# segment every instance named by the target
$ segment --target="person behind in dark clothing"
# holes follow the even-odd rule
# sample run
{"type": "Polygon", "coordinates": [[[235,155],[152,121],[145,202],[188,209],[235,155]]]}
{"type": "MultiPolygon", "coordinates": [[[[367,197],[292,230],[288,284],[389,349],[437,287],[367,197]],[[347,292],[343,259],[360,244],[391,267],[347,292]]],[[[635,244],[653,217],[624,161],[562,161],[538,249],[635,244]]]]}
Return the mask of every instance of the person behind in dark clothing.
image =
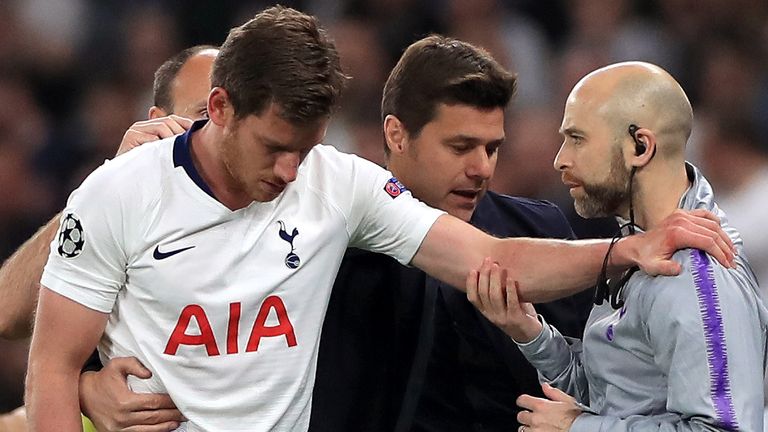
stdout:
{"type": "MultiPolygon", "coordinates": [[[[517,429],[515,399],[523,393],[541,393],[535,370],[525,361],[513,341],[481,315],[467,300],[465,294],[432,278],[417,269],[405,267],[385,256],[352,249],[347,252],[334,287],[322,333],[310,427],[310,431],[507,431],[517,429]]],[[[495,170],[497,154],[505,138],[504,124],[505,110],[515,90],[516,77],[496,62],[486,51],[459,40],[433,35],[413,43],[406,51],[389,76],[383,94],[382,111],[388,168],[416,197],[498,237],[526,236],[530,237],[573,238],[573,233],[561,211],[552,203],[496,194],[486,190],[495,170]]],[[[572,336],[580,336],[592,302],[590,291],[558,301],[537,305],[542,314],[572,336]]]]}

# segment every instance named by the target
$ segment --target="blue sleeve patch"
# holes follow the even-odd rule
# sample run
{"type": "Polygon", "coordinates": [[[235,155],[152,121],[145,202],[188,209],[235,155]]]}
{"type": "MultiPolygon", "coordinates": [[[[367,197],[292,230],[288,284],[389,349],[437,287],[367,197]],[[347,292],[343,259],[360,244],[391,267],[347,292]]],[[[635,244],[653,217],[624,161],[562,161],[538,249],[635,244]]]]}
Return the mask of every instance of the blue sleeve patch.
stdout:
{"type": "Polygon", "coordinates": [[[384,191],[390,196],[394,199],[400,195],[408,190],[396,177],[391,177],[387,182],[384,187],[384,191]]]}

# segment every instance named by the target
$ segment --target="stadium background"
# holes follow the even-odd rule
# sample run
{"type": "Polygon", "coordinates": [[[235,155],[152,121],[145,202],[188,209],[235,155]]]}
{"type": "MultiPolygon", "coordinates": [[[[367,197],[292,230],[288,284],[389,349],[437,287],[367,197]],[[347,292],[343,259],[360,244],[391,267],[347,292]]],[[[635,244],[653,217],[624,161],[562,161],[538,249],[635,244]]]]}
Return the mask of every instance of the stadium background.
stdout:
{"type": "MultiPolygon", "coordinates": [[[[508,142],[502,147],[494,187],[497,191],[552,200],[571,213],[571,202],[551,164],[560,142],[557,132],[565,96],[580,76],[610,62],[634,59],[651,61],[665,67],[680,81],[694,103],[696,124],[689,155],[711,180],[725,209],[738,216],[756,271],[768,274],[768,232],[758,225],[768,214],[768,206],[762,199],[768,191],[768,1],[759,0],[308,0],[282,2],[318,16],[336,41],[346,70],[353,78],[325,142],[382,163],[383,157],[378,103],[385,78],[406,45],[429,32],[445,33],[482,46],[519,75],[518,93],[508,117],[508,142]]],[[[186,46],[204,43],[221,44],[229,28],[239,24],[271,2],[250,2],[238,0],[132,1],[102,0],[1,0],[0,5],[0,256],[5,258],[64,205],[68,193],[95,167],[114,154],[125,130],[134,122],[145,119],[150,100],[153,71],[167,58],[186,46]]],[[[0,413],[21,404],[28,341],[0,342],[0,413]]]]}

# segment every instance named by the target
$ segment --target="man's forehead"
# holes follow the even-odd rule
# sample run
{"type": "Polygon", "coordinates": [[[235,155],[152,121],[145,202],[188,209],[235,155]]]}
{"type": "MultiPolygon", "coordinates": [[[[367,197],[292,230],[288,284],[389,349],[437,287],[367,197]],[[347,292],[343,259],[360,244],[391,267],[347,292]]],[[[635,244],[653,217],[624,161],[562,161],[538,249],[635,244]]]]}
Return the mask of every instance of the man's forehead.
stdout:
{"type": "Polygon", "coordinates": [[[427,124],[441,122],[450,122],[446,124],[440,126],[454,131],[459,130],[466,130],[468,134],[473,130],[483,127],[484,128],[493,127],[497,133],[503,136],[505,121],[505,114],[503,108],[499,107],[487,108],[482,108],[465,104],[446,104],[442,103],[437,105],[435,115],[427,124]]]}

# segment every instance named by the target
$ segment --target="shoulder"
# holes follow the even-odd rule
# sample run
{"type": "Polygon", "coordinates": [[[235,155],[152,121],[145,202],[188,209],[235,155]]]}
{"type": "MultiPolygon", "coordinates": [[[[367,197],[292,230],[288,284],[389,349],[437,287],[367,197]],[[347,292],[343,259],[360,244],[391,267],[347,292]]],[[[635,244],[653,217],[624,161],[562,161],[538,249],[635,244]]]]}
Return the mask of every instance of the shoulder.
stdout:
{"type": "Polygon", "coordinates": [[[123,207],[140,207],[140,202],[160,193],[163,175],[173,169],[172,153],[173,145],[173,137],[155,142],[145,144],[113,159],[107,161],[90,174],[70,196],[70,203],[79,206],[86,205],[90,202],[100,206],[113,207],[117,210],[116,205],[121,202],[126,203],[123,207]]]}
{"type": "Polygon", "coordinates": [[[473,224],[483,229],[495,231],[497,227],[510,232],[505,235],[513,235],[564,238],[571,238],[573,234],[571,228],[561,210],[554,204],[549,201],[510,196],[488,191],[479,204],[472,220],[473,224]],[[497,226],[507,224],[507,228],[497,226]]]}
{"type": "Polygon", "coordinates": [[[345,208],[357,201],[362,200],[366,202],[370,201],[375,190],[380,190],[384,195],[387,182],[394,181],[398,184],[398,193],[406,191],[405,186],[393,179],[393,175],[381,166],[355,155],[344,153],[329,145],[319,144],[312,149],[300,166],[298,178],[294,187],[305,188],[321,196],[324,200],[335,203],[345,208]]]}
{"type": "Polygon", "coordinates": [[[172,170],[173,165],[172,158],[173,138],[169,138],[142,145],[124,154],[107,161],[87,177],[84,183],[98,181],[102,188],[108,185],[128,185],[150,181],[154,177],[161,175],[163,165],[172,170]]]}
{"type": "Polygon", "coordinates": [[[308,154],[299,171],[305,175],[311,176],[326,173],[333,173],[344,172],[345,174],[359,171],[366,172],[381,172],[386,171],[382,167],[359,156],[342,152],[330,145],[318,144],[308,154]]]}
{"type": "Polygon", "coordinates": [[[714,308],[720,308],[725,304],[739,308],[750,308],[757,300],[756,281],[747,266],[740,265],[735,269],[728,269],[719,264],[716,260],[701,250],[693,249],[684,249],[675,253],[673,259],[681,264],[682,270],[678,275],[651,277],[643,273],[638,274],[636,282],[637,294],[648,309],[662,310],[675,316],[681,316],[681,312],[687,309],[698,311],[714,308]]]}

